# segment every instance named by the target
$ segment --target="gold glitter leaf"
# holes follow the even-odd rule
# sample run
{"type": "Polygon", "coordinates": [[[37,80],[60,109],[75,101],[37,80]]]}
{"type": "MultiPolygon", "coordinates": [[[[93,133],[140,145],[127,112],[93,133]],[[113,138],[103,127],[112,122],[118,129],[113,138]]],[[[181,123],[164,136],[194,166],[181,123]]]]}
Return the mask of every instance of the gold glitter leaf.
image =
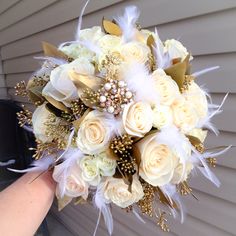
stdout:
{"type": "Polygon", "coordinates": [[[44,96],[49,103],[58,109],[66,112],[68,111],[68,108],[62,103],[49,96],[44,96]]]}
{"type": "Polygon", "coordinates": [[[105,33],[117,36],[121,36],[122,34],[121,28],[115,23],[111,21],[107,20],[104,18],[103,17],[102,24],[103,28],[105,32],[105,33]]]}
{"type": "Polygon", "coordinates": [[[73,122],[73,126],[78,130],[82,122],[86,117],[91,110],[89,107],[84,113],[82,117],[78,119],[73,122]]]}
{"type": "Polygon", "coordinates": [[[197,137],[189,135],[186,135],[190,142],[197,150],[198,151],[201,153],[202,153],[206,150],[205,149],[203,144],[197,137]]]}
{"type": "Polygon", "coordinates": [[[53,45],[49,43],[43,41],[42,44],[43,49],[45,57],[46,56],[58,58],[61,58],[67,60],[68,60],[68,56],[61,51],[59,50],[53,45]]]}
{"type": "Polygon", "coordinates": [[[177,63],[166,69],[165,70],[166,74],[170,76],[176,82],[179,87],[180,91],[182,92],[184,88],[185,76],[187,72],[189,65],[189,61],[190,55],[189,55],[183,60],[185,61],[177,63]]]}

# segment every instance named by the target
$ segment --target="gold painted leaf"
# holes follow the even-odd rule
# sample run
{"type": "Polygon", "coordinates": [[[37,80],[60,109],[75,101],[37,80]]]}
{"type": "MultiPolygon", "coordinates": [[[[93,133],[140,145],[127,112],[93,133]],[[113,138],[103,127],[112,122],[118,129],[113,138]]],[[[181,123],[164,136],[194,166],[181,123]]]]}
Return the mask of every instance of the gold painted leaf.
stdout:
{"type": "Polygon", "coordinates": [[[147,39],[147,46],[151,49],[149,50],[153,51],[153,47],[155,43],[155,40],[152,34],[151,33],[147,39]]]}
{"type": "Polygon", "coordinates": [[[47,42],[44,42],[43,40],[42,45],[45,57],[46,56],[58,58],[61,58],[65,60],[68,60],[68,56],[66,54],[59,50],[53,45],[47,42]]]}
{"type": "Polygon", "coordinates": [[[188,70],[189,66],[189,61],[190,55],[189,55],[183,60],[185,61],[179,62],[177,63],[166,69],[165,68],[165,73],[171,77],[177,84],[181,92],[184,86],[185,76],[188,70]]]}
{"type": "Polygon", "coordinates": [[[49,96],[44,96],[47,101],[51,104],[58,109],[63,111],[68,112],[68,108],[62,103],[49,96]]]}
{"type": "Polygon", "coordinates": [[[120,27],[115,23],[111,21],[107,20],[104,18],[103,17],[102,24],[103,28],[105,32],[106,33],[111,35],[120,36],[122,35],[122,32],[120,27]]]}

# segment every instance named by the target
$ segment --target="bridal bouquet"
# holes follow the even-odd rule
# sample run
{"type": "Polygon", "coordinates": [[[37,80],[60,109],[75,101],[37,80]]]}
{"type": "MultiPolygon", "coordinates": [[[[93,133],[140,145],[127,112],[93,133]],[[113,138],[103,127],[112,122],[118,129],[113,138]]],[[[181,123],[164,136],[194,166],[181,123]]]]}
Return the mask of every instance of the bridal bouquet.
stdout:
{"type": "Polygon", "coordinates": [[[211,118],[220,112],[221,106],[214,105],[206,91],[196,83],[197,76],[217,68],[210,68],[194,73],[190,72],[190,63],[193,59],[190,52],[176,39],[161,41],[157,32],[142,29],[138,23],[139,11],[135,6],[126,7],[123,15],[110,20],[103,18],[102,25],[81,30],[82,14],[80,18],[75,40],[61,44],[58,48],[43,41],[44,56],[37,58],[43,61],[41,69],[35,72],[27,83],[21,82],[16,86],[17,94],[27,96],[37,107],[33,113],[26,109],[18,114],[21,125],[32,130],[36,137],[37,145],[35,151],[33,167],[23,171],[39,171],[53,170],[53,177],[57,184],[56,194],[60,210],[72,201],[79,203],[83,201],[94,204],[103,216],[109,233],[112,234],[113,224],[110,208],[114,205],[127,210],[141,220],[143,214],[153,217],[157,217],[159,226],[165,231],[170,230],[166,224],[165,213],[170,212],[175,217],[179,215],[183,219],[184,214],[180,196],[193,193],[187,182],[198,171],[219,187],[219,181],[210,169],[215,165],[215,157],[228,149],[214,153],[203,146],[209,129],[217,134],[217,129],[211,124],[211,118]]]}

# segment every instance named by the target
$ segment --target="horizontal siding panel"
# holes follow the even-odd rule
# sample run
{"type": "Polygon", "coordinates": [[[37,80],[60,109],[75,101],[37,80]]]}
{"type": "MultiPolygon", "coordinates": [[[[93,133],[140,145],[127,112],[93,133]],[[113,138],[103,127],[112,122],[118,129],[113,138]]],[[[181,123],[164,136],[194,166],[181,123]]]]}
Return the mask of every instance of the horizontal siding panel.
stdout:
{"type": "MultiPolygon", "coordinates": [[[[143,27],[148,27],[173,21],[195,16],[230,8],[231,7],[236,7],[236,2],[232,0],[227,0],[223,2],[220,0],[215,0],[213,5],[211,0],[203,0],[197,1],[181,0],[177,1],[165,0],[151,1],[153,0],[143,1],[132,0],[134,1],[126,1],[114,6],[109,7],[93,14],[85,15],[83,22],[83,27],[86,27],[94,25],[99,25],[103,16],[110,17],[117,15],[117,11],[121,10],[124,7],[129,4],[136,4],[141,10],[141,14],[140,21],[143,27]],[[166,14],[155,14],[158,12],[166,12],[166,14]],[[180,8],[178,7],[180,4],[186,7],[180,8]],[[188,11],[184,10],[188,8],[188,11]]],[[[46,25],[44,22],[44,27],[39,25],[43,23],[36,21],[34,24],[34,16],[25,20],[21,25],[17,24],[12,28],[17,27],[17,29],[10,30],[12,35],[14,32],[14,39],[10,38],[4,44],[9,43],[2,48],[2,54],[4,59],[25,55],[41,51],[39,43],[40,41],[45,40],[57,44],[64,41],[72,40],[77,23],[77,19],[66,24],[57,26],[57,25],[76,18],[78,16],[81,2],[71,1],[72,2],[67,2],[65,7],[63,7],[63,13],[59,18],[57,17],[50,19],[50,26],[46,20],[46,25]],[[10,40],[16,41],[16,39],[20,39],[15,42],[9,44],[10,40]],[[27,25],[28,20],[33,23],[31,25],[27,25]],[[19,32],[20,36],[16,37],[16,32],[19,32]],[[55,29],[50,28],[49,30],[44,30],[50,27],[54,27],[55,29]],[[37,24],[37,28],[33,26],[37,24]],[[31,34],[33,36],[26,37],[31,34]],[[18,30],[23,27],[23,30],[18,30]],[[31,32],[26,33],[27,30],[31,32]],[[38,33],[39,31],[43,32],[38,33]]],[[[51,7],[50,11],[52,15],[58,14],[58,11],[62,6],[57,7],[56,3],[55,6],[51,7]]],[[[110,1],[110,4],[117,2],[115,1],[110,1]]],[[[40,17],[47,19],[46,15],[40,17]]],[[[88,7],[93,3],[92,0],[88,7]]]]}
{"type": "Polygon", "coordinates": [[[0,31],[13,24],[18,22],[24,18],[31,15],[49,5],[57,1],[58,0],[39,0],[41,1],[33,0],[26,0],[18,2],[14,7],[11,8],[7,11],[0,15],[0,31]]]}
{"type": "Polygon", "coordinates": [[[33,58],[36,57],[41,56],[44,54],[40,53],[39,54],[35,54],[17,58],[9,60],[3,61],[3,69],[5,73],[5,74],[18,73],[27,72],[31,72],[36,70],[40,68],[40,60],[37,60],[33,58]]]}
{"type": "MultiPolygon", "coordinates": [[[[58,212],[54,205],[52,209],[54,215],[61,219],[63,224],[71,229],[75,235],[80,235],[80,228],[83,227],[83,230],[88,232],[83,236],[91,236],[96,223],[98,212],[89,205],[81,205],[77,206],[69,205],[62,212],[58,212]],[[94,225],[89,232],[88,219],[84,225],[83,223],[89,214],[90,220],[93,219],[92,222],[94,225]],[[88,226],[85,229],[84,226],[88,226]]],[[[127,213],[123,210],[114,207],[112,210],[114,221],[114,236],[122,235],[120,232],[121,228],[126,229],[123,235],[134,235],[130,228],[136,229],[135,236],[142,236],[147,234],[151,236],[165,236],[167,233],[161,231],[156,224],[155,220],[144,216],[145,224],[141,223],[132,213],[127,213]]],[[[181,235],[202,236],[209,236],[208,232],[215,236],[227,236],[232,235],[216,227],[209,224],[205,223],[194,217],[187,215],[184,224],[182,224],[176,220],[173,220],[170,215],[168,222],[171,230],[168,234],[168,236],[172,236],[176,235],[183,236],[181,235]]],[[[100,231],[106,230],[104,226],[103,220],[101,220],[97,235],[99,236],[106,235],[108,234],[100,231]]]]}
{"type": "Polygon", "coordinates": [[[197,55],[212,54],[228,52],[236,52],[236,23],[235,18],[236,12],[236,8],[231,9],[215,13],[209,14],[199,17],[195,17],[187,20],[177,21],[175,22],[157,26],[157,30],[158,30],[160,34],[162,39],[171,38],[180,38],[182,43],[191,51],[193,55],[197,55]]]}
{"type": "Polygon", "coordinates": [[[5,86],[5,82],[4,75],[1,75],[0,73],[0,88],[5,88],[6,84],[5,86]]]}
{"type": "Polygon", "coordinates": [[[9,88],[14,88],[14,87],[16,84],[17,83],[23,80],[25,81],[29,81],[27,80],[31,77],[32,73],[20,73],[16,74],[8,74],[5,76],[6,80],[6,87],[9,88]]]}
{"type": "Polygon", "coordinates": [[[6,99],[7,97],[7,92],[6,88],[0,88],[0,99],[6,99]]]}
{"type": "Polygon", "coordinates": [[[184,199],[184,203],[187,208],[188,213],[193,216],[210,224],[220,228],[229,233],[234,234],[235,232],[235,219],[236,205],[227,201],[223,200],[201,192],[199,191],[194,191],[194,195],[200,200],[198,201],[191,196],[189,196],[184,199]]]}
{"type": "MultiPolygon", "coordinates": [[[[49,6],[42,11],[40,11],[29,17],[11,26],[5,30],[1,31],[0,46],[16,40],[33,34],[60,24],[70,20],[74,18],[78,17],[79,14],[85,2],[81,0],[71,0],[69,1],[60,1],[54,4],[49,6]]],[[[115,3],[119,2],[119,0],[111,0],[109,1],[103,0],[98,1],[91,1],[86,10],[84,14],[87,14],[115,3]]]]}
{"type": "Polygon", "coordinates": [[[209,73],[203,75],[198,78],[197,78],[196,82],[200,85],[205,85],[205,86],[210,92],[217,93],[223,92],[228,93],[226,92],[236,93],[236,75],[235,71],[236,59],[236,53],[223,53],[221,54],[206,55],[200,56],[196,56],[192,62],[192,72],[195,72],[204,69],[208,67],[216,66],[220,66],[220,68],[216,70],[209,73]]]}
{"type": "Polygon", "coordinates": [[[218,188],[209,181],[199,173],[199,176],[195,177],[192,177],[190,181],[190,186],[205,193],[209,193],[213,196],[230,201],[231,202],[236,203],[236,187],[235,174],[235,170],[226,167],[218,166],[212,169],[212,170],[220,180],[221,184],[220,188],[218,188]]]}
{"type": "Polygon", "coordinates": [[[15,4],[21,0],[1,0],[0,10],[0,14],[1,14],[7,10],[8,9],[15,4]]]}

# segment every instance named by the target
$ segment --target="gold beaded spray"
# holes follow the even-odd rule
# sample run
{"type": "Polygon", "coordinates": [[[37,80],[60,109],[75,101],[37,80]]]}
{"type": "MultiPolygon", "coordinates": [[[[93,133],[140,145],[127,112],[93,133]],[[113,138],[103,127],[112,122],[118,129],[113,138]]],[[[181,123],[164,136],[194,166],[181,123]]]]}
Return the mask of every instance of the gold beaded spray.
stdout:
{"type": "Polygon", "coordinates": [[[133,141],[131,137],[129,135],[125,134],[124,135],[117,137],[113,139],[110,145],[111,150],[117,155],[119,159],[117,162],[117,164],[122,173],[127,174],[132,174],[132,175],[136,173],[135,165],[136,165],[135,159],[132,156],[132,147],[133,141]]]}
{"type": "Polygon", "coordinates": [[[20,110],[22,111],[15,113],[17,114],[18,122],[21,128],[22,127],[26,124],[31,125],[32,125],[32,112],[27,109],[26,110],[24,105],[22,105],[23,110],[20,110]]]}

